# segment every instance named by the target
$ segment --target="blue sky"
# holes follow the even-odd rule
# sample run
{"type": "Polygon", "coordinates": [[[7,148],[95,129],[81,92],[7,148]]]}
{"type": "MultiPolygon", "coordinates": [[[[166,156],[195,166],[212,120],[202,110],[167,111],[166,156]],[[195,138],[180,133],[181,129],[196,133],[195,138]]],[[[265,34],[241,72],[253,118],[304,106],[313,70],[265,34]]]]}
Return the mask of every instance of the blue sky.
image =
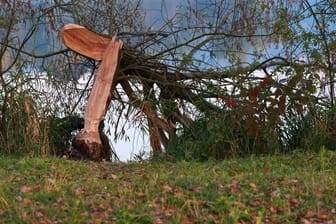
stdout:
{"type": "Polygon", "coordinates": [[[158,28],[162,25],[164,20],[163,19],[168,17],[169,18],[173,17],[176,11],[176,7],[180,4],[184,3],[185,5],[186,1],[184,0],[143,0],[142,5],[145,10],[146,8],[146,21],[147,25],[152,26],[154,27],[152,28],[158,28]]]}

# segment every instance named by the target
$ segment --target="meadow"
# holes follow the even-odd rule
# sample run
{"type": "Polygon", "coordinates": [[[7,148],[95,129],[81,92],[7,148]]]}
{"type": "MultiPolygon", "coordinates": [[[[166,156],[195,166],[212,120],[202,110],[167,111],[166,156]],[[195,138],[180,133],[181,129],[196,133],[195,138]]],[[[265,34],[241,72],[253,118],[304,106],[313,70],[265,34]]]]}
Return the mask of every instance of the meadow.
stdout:
{"type": "Polygon", "coordinates": [[[336,152],[322,149],[318,152],[305,152],[295,151],[288,155],[260,156],[251,156],[244,158],[235,158],[222,161],[192,162],[181,161],[177,162],[160,161],[125,163],[71,161],[61,158],[0,157],[0,223],[165,223],[306,223],[336,223],[336,152]]]}

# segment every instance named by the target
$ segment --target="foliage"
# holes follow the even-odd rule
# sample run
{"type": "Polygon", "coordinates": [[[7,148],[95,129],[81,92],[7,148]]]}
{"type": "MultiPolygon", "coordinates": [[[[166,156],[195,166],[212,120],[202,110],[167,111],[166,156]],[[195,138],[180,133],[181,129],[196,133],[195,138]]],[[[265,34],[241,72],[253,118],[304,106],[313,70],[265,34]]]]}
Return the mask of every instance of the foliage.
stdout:
{"type": "MultiPolygon", "coordinates": [[[[259,77],[252,76],[254,80],[246,79],[246,75],[239,76],[232,78],[237,84],[231,95],[221,97],[225,107],[221,109],[206,113],[199,118],[189,128],[183,128],[183,132],[176,138],[167,150],[172,158],[205,160],[210,158],[221,159],[231,156],[285,152],[298,149],[317,149],[324,145],[332,149],[332,139],[335,133],[333,126],[333,108],[328,109],[323,100],[315,96],[317,87],[314,83],[314,75],[305,72],[302,67],[296,64],[285,67],[281,67],[269,72],[269,76],[259,77]],[[276,80],[277,74],[288,73],[292,73],[281,80],[276,80]]],[[[212,95],[219,94],[217,89],[207,91],[214,91],[212,95]]]]}
{"type": "Polygon", "coordinates": [[[0,218],[3,223],[118,223],[334,223],[336,219],[335,203],[336,197],[334,187],[336,183],[335,168],[336,157],[335,152],[323,150],[317,153],[304,153],[297,151],[290,155],[230,159],[222,162],[207,162],[147,163],[137,164],[77,162],[56,158],[43,159],[39,158],[0,158],[0,218]]]}

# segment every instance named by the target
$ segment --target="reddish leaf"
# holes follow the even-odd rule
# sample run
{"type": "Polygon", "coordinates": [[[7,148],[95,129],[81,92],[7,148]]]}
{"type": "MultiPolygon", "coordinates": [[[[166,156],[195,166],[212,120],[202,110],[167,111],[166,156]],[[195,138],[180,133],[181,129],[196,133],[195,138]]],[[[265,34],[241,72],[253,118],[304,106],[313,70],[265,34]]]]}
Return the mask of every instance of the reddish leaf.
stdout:
{"type": "Polygon", "coordinates": [[[22,202],[25,206],[26,205],[31,204],[31,200],[26,198],[24,198],[22,202]]]}
{"type": "Polygon", "coordinates": [[[252,89],[252,99],[256,99],[259,95],[259,89],[256,87],[252,89]]]}
{"type": "Polygon", "coordinates": [[[177,191],[179,192],[175,192],[174,195],[177,199],[179,199],[183,198],[184,195],[183,192],[177,191]]]}
{"type": "Polygon", "coordinates": [[[276,213],[277,211],[278,210],[274,207],[272,205],[269,209],[271,213],[276,213]]]}
{"type": "Polygon", "coordinates": [[[224,103],[228,106],[232,108],[236,108],[238,106],[237,102],[234,98],[228,97],[224,97],[226,98],[223,98],[224,103]]]}
{"type": "Polygon", "coordinates": [[[265,87],[269,84],[272,79],[271,76],[267,76],[264,78],[263,79],[259,84],[260,88],[264,88],[265,87]]]}
{"type": "Polygon", "coordinates": [[[202,187],[192,187],[187,189],[190,191],[193,192],[200,192],[201,188],[202,187]]]}
{"type": "Polygon", "coordinates": [[[166,216],[172,216],[174,214],[174,210],[169,206],[165,206],[164,208],[164,212],[166,216]]]}
{"type": "Polygon", "coordinates": [[[232,180],[231,184],[230,185],[231,189],[231,193],[235,193],[239,187],[239,185],[237,181],[236,180],[232,180]]]}
{"type": "Polygon", "coordinates": [[[270,173],[270,169],[268,167],[264,167],[266,168],[263,168],[263,174],[269,174],[270,173]]]}
{"type": "Polygon", "coordinates": [[[299,206],[300,202],[298,199],[290,199],[289,201],[290,205],[296,208],[299,206]]]}
{"type": "Polygon", "coordinates": [[[40,224],[50,224],[52,222],[49,220],[43,220],[38,223],[40,224]]]}
{"type": "Polygon", "coordinates": [[[32,193],[36,193],[40,191],[41,190],[41,186],[39,185],[35,185],[37,186],[34,186],[31,190],[32,193]]]}
{"type": "Polygon", "coordinates": [[[323,190],[321,189],[317,189],[319,190],[315,191],[315,196],[319,198],[322,196],[323,192],[323,190]]]}
{"type": "Polygon", "coordinates": [[[163,224],[163,222],[158,216],[155,221],[155,224],[163,224]]]}
{"type": "Polygon", "coordinates": [[[162,187],[166,192],[171,192],[169,193],[173,192],[173,190],[171,186],[170,187],[169,183],[164,183],[162,187]]]}
{"type": "Polygon", "coordinates": [[[116,180],[120,179],[119,178],[117,175],[113,174],[112,173],[109,177],[109,179],[116,180]]]}
{"type": "Polygon", "coordinates": [[[138,194],[138,198],[140,199],[144,199],[148,196],[147,195],[143,193],[139,193],[141,194],[138,194]]]}
{"type": "Polygon", "coordinates": [[[254,184],[256,183],[251,182],[249,185],[251,186],[249,187],[252,187],[255,192],[258,191],[258,187],[254,184]]]}
{"type": "Polygon", "coordinates": [[[9,175],[8,178],[11,182],[13,179],[15,179],[15,176],[13,175],[9,175]]]}
{"type": "Polygon", "coordinates": [[[316,216],[318,214],[314,211],[308,211],[305,216],[307,218],[311,218],[316,216]]]}
{"type": "Polygon", "coordinates": [[[73,193],[77,196],[78,195],[82,194],[85,192],[81,189],[79,188],[75,188],[77,189],[74,189],[73,193]]]}

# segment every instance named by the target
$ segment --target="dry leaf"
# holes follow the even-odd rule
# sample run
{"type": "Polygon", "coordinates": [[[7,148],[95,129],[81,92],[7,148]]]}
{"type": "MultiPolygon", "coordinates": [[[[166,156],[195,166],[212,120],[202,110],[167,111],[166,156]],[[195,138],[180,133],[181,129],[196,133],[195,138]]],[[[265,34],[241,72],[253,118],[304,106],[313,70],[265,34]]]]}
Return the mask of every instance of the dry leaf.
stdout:
{"type": "Polygon", "coordinates": [[[164,183],[163,186],[162,186],[165,191],[169,192],[173,192],[173,190],[171,186],[167,183],[164,183]]]}
{"type": "Polygon", "coordinates": [[[256,184],[252,182],[248,185],[253,188],[254,191],[258,191],[258,187],[255,185],[256,184]]]}
{"type": "Polygon", "coordinates": [[[160,218],[156,218],[155,223],[156,224],[163,224],[163,222],[160,218]]]}
{"type": "Polygon", "coordinates": [[[84,193],[84,191],[79,188],[75,188],[77,189],[74,189],[74,193],[75,195],[79,195],[84,193]]]}
{"type": "Polygon", "coordinates": [[[113,174],[111,174],[110,177],[112,180],[118,180],[119,178],[117,175],[113,174]]]}
{"type": "Polygon", "coordinates": [[[31,190],[31,192],[36,193],[40,191],[41,190],[41,186],[39,185],[34,186],[31,190]]]}
{"type": "Polygon", "coordinates": [[[24,205],[27,205],[31,203],[31,200],[26,198],[24,198],[22,202],[24,205]]]}
{"type": "Polygon", "coordinates": [[[237,181],[236,180],[232,180],[230,186],[231,187],[230,191],[231,193],[235,193],[239,187],[239,185],[237,181]]]}
{"type": "Polygon", "coordinates": [[[20,188],[20,193],[25,193],[31,191],[31,188],[25,185],[20,188]]]}

